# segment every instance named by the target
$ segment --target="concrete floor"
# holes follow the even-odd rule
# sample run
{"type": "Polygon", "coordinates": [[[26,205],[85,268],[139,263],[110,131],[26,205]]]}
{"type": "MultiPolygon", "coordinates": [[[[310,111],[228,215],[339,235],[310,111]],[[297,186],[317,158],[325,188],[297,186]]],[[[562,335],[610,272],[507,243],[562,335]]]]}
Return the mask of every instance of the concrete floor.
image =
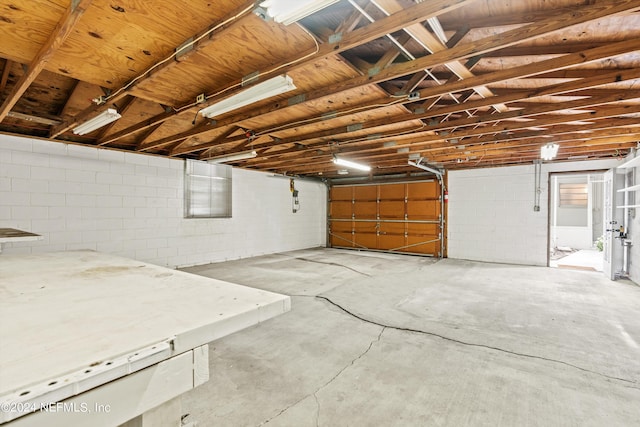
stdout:
{"type": "Polygon", "coordinates": [[[557,269],[468,262],[328,249],[311,249],[185,269],[194,273],[291,295],[293,311],[210,344],[211,381],[182,397],[183,411],[201,426],[368,426],[627,426],[640,424],[640,287],[628,281],[611,282],[597,273],[557,269]]]}
{"type": "Polygon", "coordinates": [[[550,260],[549,265],[551,267],[566,268],[580,269],[588,271],[592,271],[603,272],[604,257],[603,252],[593,249],[584,250],[584,249],[555,260],[550,260]]]}

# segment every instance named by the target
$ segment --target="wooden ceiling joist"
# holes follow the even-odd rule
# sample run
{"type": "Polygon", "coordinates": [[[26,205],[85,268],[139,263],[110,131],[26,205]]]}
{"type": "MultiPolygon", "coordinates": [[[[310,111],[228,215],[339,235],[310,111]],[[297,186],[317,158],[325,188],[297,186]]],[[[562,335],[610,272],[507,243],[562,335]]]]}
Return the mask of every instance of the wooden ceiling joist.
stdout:
{"type": "MultiPolygon", "coordinates": [[[[90,106],[75,116],[71,119],[64,122],[52,129],[50,133],[50,138],[55,138],[76,125],[80,122],[87,119],[92,115],[104,111],[113,103],[119,102],[123,98],[129,95],[130,90],[152,76],[156,76],[159,73],[167,71],[174,67],[182,61],[187,60],[190,55],[206,47],[214,37],[220,37],[237,25],[237,19],[251,12],[254,2],[249,2],[236,9],[221,20],[221,26],[217,26],[213,24],[208,28],[193,36],[180,46],[176,47],[175,51],[181,54],[175,56],[175,61],[169,61],[158,64],[144,74],[140,76],[117,92],[114,96],[110,97],[108,105],[103,104],[90,106]],[[193,45],[181,52],[182,46],[187,45],[191,40],[193,45]],[[225,24],[228,21],[232,21],[229,25],[225,24]]],[[[99,145],[105,145],[113,141],[111,140],[101,140],[99,145]]],[[[131,132],[124,135],[127,136],[136,132],[131,132]]],[[[165,121],[160,118],[159,123],[165,121]]],[[[145,128],[152,127],[153,124],[145,127],[145,128]]]]}
{"type": "Polygon", "coordinates": [[[90,5],[92,0],[78,0],[72,2],[64,13],[54,31],[40,49],[29,65],[26,71],[18,82],[14,86],[0,107],[0,123],[4,119],[42,70],[51,56],[53,56],[69,35],[73,31],[75,26],[86,9],[90,5]]]}
{"type": "Polygon", "coordinates": [[[7,59],[7,60],[4,61],[4,65],[2,73],[0,76],[0,94],[2,94],[6,88],[9,75],[11,68],[13,65],[13,61],[7,59]]]}
{"type": "MultiPolygon", "coordinates": [[[[460,45],[446,51],[441,51],[416,60],[390,66],[375,76],[366,76],[355,78],[337,85],[305,94],[306,101],[322,98],[328,94],[356,88],[372,83],[377,83],[416,71],[444,64],[453,60],[459,60],[480,50],[493,50],[513,44],[512,40],[516,40],[524,35],[528,38],[550,33],[567,24],[567,20],[571,18],[571,12],[568,16],[548,18],[545,23],[538,23],[516,29],[498,36],[492,36],[475,43],[460,45]],[[462,53],[448,56],[456,49],[462,53]]],[[[461,80],[445,85],[419,90],[420,98],[429,98],[459,91],[471,87],[481,86],[515,78],[520,78],[554,70],[558,70],[607,58],[620,55],[640,49],[640,40],[629,40],[548,60],[461,80]]],[[[569,24],[573,25],[588,20],[600,18],[608,12],[620,13],[620,9],[628,10],[639,5],[627,0],[613,1],[617,7],[607,8],[593,6],[590,13],[584,11],[569,24]]],[[[219,121],[215,126],[223,126],[268,114],[289,107],[278,105],[256,109],[253,113],[234,116],[228,119],[219,121]]],[[[161,140],[156,143],[149,143],[144,149],[157,148],[172,142],[171,140],[161,140]]],[[[193,129],[190,136],[216,128],[203,125],[199,130],[193,129]]]]}
{"type": "MultiPolygon", "coordinates": [[[[434,1],[419,3],[411,7],[367,26],[337,37],[335,42],[322,45],[318,50],[312,49],[298,54],[296,59],[289,59],[271,67],[274,71],[262,73],[261,79],[266,80],[293,69],[302,67],[370,41],[400,29],[406,22],[411,23],[420,22],[430,16],[436,16],[462,6],[471,0],[434,0],[434,1]]],[[[137,132],[141,129],[135,125],[116,134],[110,136],[104,143],[108,143],[137,132]]],[[[205,104],[199,105],[198,110],[232,95],[234,92],[228,92],[224,89],[220,89],[221,92],[225,92],[225,97],[213,97],[205,104]]],[[[157,145],[149,144],[143,146],[141,150],[149,150],[170,144],[176,141],[166,139],[157,145]]],[[[206,122],[193,131],[191,136],[213,129],[207,126],[212,122],[206,122]]],[[[193,114],[193,109],[181,107],[173,114],[193,114]]],[[[160,115],[148,122],[147,126],[152,125],[152,120],[164,121],[171,117],[160,115]]],[[[233,83],[229,87],[240,87],[241,80],[233,83]]],[[[221,124],[219,121],[218,126],[225,126],[234,123],[227,123],[221,124]]],[[[183,139],[183,135],[178,139],[183,139]]]]}
{"type": "Polygon", "coordinates": [[[640,113],[640,56],[640,3],[636,0],[537,0],[499,3],[473,0],[434,0],[418,2],[399,0],[342,0],[290,26],[261,18],[252,0],[221,0],[214,5],[194,4],[189,10],[169,1],[158,15],[149,1],[110,7],[106,4],[79,0],[70,3],[33,0],[7,12],[0,48],[0,86],[1,100],[0,132],[49,137],[53,140],[167,156],[203,159],[250,149],[260,152],[258,157],[232,164],[252,169],[331,177],[338,173],[330,158],[333,152],[371,163],[374,174],[413,172],[406,162],[409,154],[427,156],[430,161],[452,169],[528,162],[539,157],[539,146],[551,139],[562,144],[558,158],[608,158],[624,155],[637,142],[640,113]],[[245,76],[258,75],[261,82],[286,72],[295,80],[296,90],[211,118],[202,118],[198,111],[246,89],[245,76]],[[73,127],[114,105],[123,118],[85,136],[72,134],[73,127]],[[37,33],[28,28],[33,17],[37,22],[37,33]],[[188,21],[170,18],[190,15],[188,21]],[[94,105],[98,96],[106,103],[94,105]]]}
{"type": "MultiPolygon", "coordinates": [[[[421,24],[414,24],[404,28],[404,31],[423,46],[431,53],[445,51],[449,48],[445,44],[432,34],[421,24]]],[[[460,79],[474,77],[470,70],[463,64],[459,61],[453,61],[443,64],[449,69],[460,79]]],[[[375,4],[385,13],[394,13],[402,9],[400,2],[396,0],[377,0],[375,4]]],[[[477,86],[472,89],[477,92],[480,96],[489,98],[493,97],[493,93],[485,86],[477,86]]],[[[497,104],[493,107],[499,112],[503,112],[507,110],[506,106],[501,104],[497,104]]]]}
{"type": "MultiPolygon", "coordinates": [[[[496,101],[503,103],[509,103],[513,101],[533,98],[546,95],[555,95],[586,88],[590,88],[606,84],[634,79],[638,77],[636,70],[626,70],[619,72],[615,71],[602,74],[595,77],[564,83],[499,96],[494,100],[483,99],[464,103],[467,108],[475,109],[485,107],[496,101]]],[[[408,114],[386,118],[379,121],[371,121],[363,124],[363,128],[369,128],[419,119],[423,120],[462,111],[463,107],[457,104],[450,106],[431,109],[419,114],[408,114]]],[[[279,139],[278,145],[286,144],[316,137],[321,137],[332,133],[328,132],[319,134],[279,139]]],[[[199,146],[186,147],[177,154],[184,154],[207,148],[199,146]]],[[[295,127],[295,123],[281,128],[285,130],[295,127]]],[[[266,129],[260,129],[255,132],[259,134],[267,132],[266,129]]],[[[563,109],[562,105],[556,109],[563,109]]],[[[339,133],[338,129],[332,130],[339,133]]]]}

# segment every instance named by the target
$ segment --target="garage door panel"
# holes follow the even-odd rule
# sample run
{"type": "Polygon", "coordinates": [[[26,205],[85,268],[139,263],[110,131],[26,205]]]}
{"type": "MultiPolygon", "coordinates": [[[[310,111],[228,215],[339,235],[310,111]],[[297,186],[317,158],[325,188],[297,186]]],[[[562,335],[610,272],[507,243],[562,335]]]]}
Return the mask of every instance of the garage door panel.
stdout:
{"type": "Polygon", "coordinates": [[[400,234],[404,235],[406,227],[406,224],[401,222],[400,223],[392,222],[381,222],[378,227],[380,232],[381,233],[400,234]]]}
{"type": "Polygon", "coordinates": [[[381,200],[379,204],[379,217],[382,219],[404,219],[404,215],[405,205],[404,201],[383,201],[381,200]]]}
{"type": "Polygon", "coordinates": [[[333,201],[330,206],[330,214],[331,218],[338,219],[352,218],[352,205],[353,205],[351,201],[333,201]]]}
{"type": "Polygon", "coordinates": [[[406,184],[388,184],[384,185],[380,185],[379,192],[379,200],[404,200],[406,191],[406,184]]]}
{"type": "Polygon", "coordinates": [[[416,253],[428,254],[437,256],[440,248],[440,244],[439,240],[434,242],[430,239],[413,237],[409,236],[407,239],[407,247],[401,251],[403,252],[416,253]]]}
{"type": "Polygon", "coordinates": [[[337,187],[332,187],[330,193],[330,197],[331,201],[335,201],[340,200],[344,201],[345,200],[351,201],[353,198],[353,187],[349,187],[335,186],[337,187]]]}
{"type": "Polygon", "coordinates": [[[353,242],[353,237],[351,233],[334,233],[331,237],[331,247],[355,247],[355,244],[353,242]]]}
{"type": "Polygon", "coordinates": [[[378,191],[377,186],[353,186],[354,196],[354,200],[359,201],[377,201],[377,193],[378,191]]]}
{"type": "Polygon", "coordinates": [[[374,201],[369,202],[369,201],[365,202],[361,201],[354,204],[353,207],[354,217],[358,219],[376,219],[377,213],[377,203],[374,201]]]}
{"type": "Polygon", "coordinates": [[[374,234],[378,231],[377,228],[377,223],[374,221],[368,222],[370,221],[367,221],[363,222],[355,222],[354,225],[354,230],[356,234],[361,233],[374,233],[374,234]]]}
{"type": "Polygon", "coordinates": [[[356,233],[355,238],[355,243],[357,247],[376,248],[377,246],[377,237],[376,233],[368,233],[362,232],[364,233],[356,233]]]}
{"type": "Polygon", "coordinates": [[[332,246],[350,247],[354,246],[352,242],[353,238],[352,235],[352,231],[353,223],[350,221],[332,221],[330,224],[330,241],[332,246]]]}
{"type": "Polygon", "coordinates": [[[387,250],[395,250],[402,247],[406,246],[404,234],[400,235],[382,235],[382,234],[378,236],[378,249],[387,250]]]}
{"type": "Polygon", "coordinates": [[[408,186],[407,196],[409,200],[422,199],[437,199],[440,195],[439,184],[434,181],[432,182],[419,182],[413,183],[408,186]]]}
{"type": "Polygon", "coordinates": [[[439,255],[441,243],[439,239],[441,207],[440,196],[440,187],[437,181],[431,182],[410,182],[387,184],[342,186],[339,193],[330,193],[343,200],[332,198],[330,209],[330,224],[332,232],[331,243],[336,246],[365,248],[388,251],[397,251],[416,254],[439,255]],[[335,221],[337,217],[348,218],[353,213],[355,221],[335,221]]]}
{"type": "Polygon", "coordinates": [[[353,225],[352,222],[348,221],[333,221],[331,224],[331,231],[334,232],[346,232],[351,233],[353,225]]]}
{"type": "Polygon", "coordinates": [[[439,201],[407,201],[407,213],[408,219],[417,220],[438,220],[441,210],[439,201]]]}
{"type": "Polygon", "coordinates": [[[407,224],[407,234],[414,236],[438,236],[439,232],[439,224],[410,223],[411,224],[407,224]]]}

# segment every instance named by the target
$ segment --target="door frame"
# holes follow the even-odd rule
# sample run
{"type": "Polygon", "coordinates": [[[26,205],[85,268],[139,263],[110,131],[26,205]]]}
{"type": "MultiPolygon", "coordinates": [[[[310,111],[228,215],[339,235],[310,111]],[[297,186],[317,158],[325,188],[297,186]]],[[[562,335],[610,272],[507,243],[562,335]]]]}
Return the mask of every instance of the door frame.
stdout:
{"type": "Polygon", "coordinates": [[[569,175],[579,175],[600,174],[604,174],[609,169],[588,169],[590,170],[578,171],[566,171],[548,172],[547,175],[547,238],[545,252],[546,250],[546,266],[550,268],[550,254],[551,232],[551,216],[552,212],[551,208],[553,201],[551,197],[552,176],[569,175]]]}

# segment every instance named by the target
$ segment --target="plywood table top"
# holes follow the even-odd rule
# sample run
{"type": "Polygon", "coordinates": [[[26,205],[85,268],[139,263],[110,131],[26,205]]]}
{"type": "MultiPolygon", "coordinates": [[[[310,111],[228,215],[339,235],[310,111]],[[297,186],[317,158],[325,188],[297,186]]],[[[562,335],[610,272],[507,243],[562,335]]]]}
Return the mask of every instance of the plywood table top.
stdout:
{"type": "Polygon", "coordinates": [[[165,268],[125,258],[89,251],[73,251],[28,255],[7,255],[0,257],[0,376],[0,396],[18,392],[32,385],[129,353],[172,337],[173,354],[178,354],[283,313],[290,309],[290,298],[286,296],[165,268]]]}
{"type": "Polygon", "coordinates": [[[27,241],[41,240],[43,237],[37,234],[21,230],[10,228],[0,228],[0,243],[27,241]]]}

